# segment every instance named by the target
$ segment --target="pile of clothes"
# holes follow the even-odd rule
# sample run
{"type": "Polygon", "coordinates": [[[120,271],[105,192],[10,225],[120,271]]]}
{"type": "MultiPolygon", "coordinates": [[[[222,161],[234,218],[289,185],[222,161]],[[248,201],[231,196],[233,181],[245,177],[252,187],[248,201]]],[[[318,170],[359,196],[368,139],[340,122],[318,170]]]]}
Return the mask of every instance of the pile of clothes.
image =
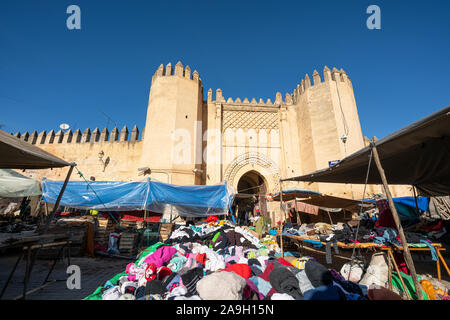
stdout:
{"type": "MultiPolygon", "coordinates": [[[[85,300],[259,300],[368,300],[376,291],[385,289],[373,288],[346,280],[340,273],[332,269],[328,269],[313,258],[292,253],[285,253],[284,259],[280,254],[278,247],[271,243],[273,250],[259,240],[248,228],[236,226],[225,220],[212,221],[198,225],[179,225],[166,241],[157,243],[141,252],[136,261],[127,265],[126,270],[106,282],[85,300]]],[[[269,242],[274,240],[269,237],[269,242]]]]}

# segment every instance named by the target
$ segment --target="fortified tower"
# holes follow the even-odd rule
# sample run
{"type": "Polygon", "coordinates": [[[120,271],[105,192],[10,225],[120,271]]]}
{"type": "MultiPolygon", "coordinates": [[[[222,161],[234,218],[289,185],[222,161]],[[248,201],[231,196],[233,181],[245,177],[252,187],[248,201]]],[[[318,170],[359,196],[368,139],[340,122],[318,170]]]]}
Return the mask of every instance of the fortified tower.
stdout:
{"type": "MultiPolygon", "coordinates": [[[[299,145],[299,154],[290,156],[288,151],[288,158],[299,157],[302,174],[306,174],[329,166],[329,161],[339,160],[364,147],[364,141],[359,120],[352,83],[342,68],[339,72],[335,67],[332,71],[325,66],[322,79],[318,72],[314,69],[312,82],[307,73],[292,94],[293,106],[287,105],[287,110],[294,108],[297,118],[299,145]]],[[[342,185],[320,183],[318,189],[322,192],[335,194],[339,192],[341,196],[356,197],[361,186],[348,186],[344,189],[342,185]]],[[[308,184],[309,188],[314,187],[308,184]]]]}
{"type": "Polygon", "coordinates": [[[146,122],[143,139],[143,149],[141,159],[141,166],[151,168],[151,176],[159,181],[182,185],[201,184],[201,175],[193,169],[201,169],[202,159],[202,121],[203,87],[198,72],[194,71],[191,76],[190,66],[183,67],[182,63],[178,62],[173,69],[170,62],[165,67],[161,64],[153,76],[150,90],[146,122]]]}

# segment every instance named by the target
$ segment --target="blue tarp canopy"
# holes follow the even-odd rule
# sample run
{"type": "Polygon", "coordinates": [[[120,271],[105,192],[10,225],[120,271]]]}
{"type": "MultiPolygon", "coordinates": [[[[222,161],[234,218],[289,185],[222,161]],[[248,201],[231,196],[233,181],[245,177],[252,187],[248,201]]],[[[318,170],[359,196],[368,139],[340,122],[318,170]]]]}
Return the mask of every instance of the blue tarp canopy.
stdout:
{"type": "MultiPolygon", "coordinates": [[[[414,219],[419,216],[424,212],[429,211],[429,203],[430,197],[417,197],[417,207],[419,210],[419,214],[417,214],[415,201],[413,197],[399,197],[397,198],[393,198],[394,204],[398,212],[401,219],[409,220],[414,219]]],[[[364,200],[373,203],[377,202],[374,200],[364,200]]]]}
{"type": "MultiPolygon", "coordinates": [[[[147,210],[158,213],[171,213],[175,215],[196,217],[227,214],[234,197],[232,190],[225,184],[205,186],[181,186],[148,180],[141,182],[90,181],[72,181],[68,183],[64,194],[59,205],[81,209],[94,209],[102,211],[114,211],[147,210]]],[[[42,182],[43,198],[46,203],[55,203],[64,181],[50,181],[45,179],[42,182]]]]}

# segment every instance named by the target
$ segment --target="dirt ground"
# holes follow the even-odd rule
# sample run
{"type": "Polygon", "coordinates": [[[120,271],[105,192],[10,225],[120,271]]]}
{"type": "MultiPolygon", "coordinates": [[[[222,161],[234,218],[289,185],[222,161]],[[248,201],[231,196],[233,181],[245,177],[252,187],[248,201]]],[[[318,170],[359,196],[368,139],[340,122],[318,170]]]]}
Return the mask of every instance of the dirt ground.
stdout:
{"type": "MultiPolygon", "coordinates": [[[[107,280],[111,278],[115,275],[125,270],[127,264],[134,261],[129,260],[105,257],[87,258],[89,257],[72,257],[70,260],[71,265],[76,265],[80,267],[81,275],[81,289],[68,289],[66,281],[69,275],[67,272],[67,259],[58,261],[48,280],[57,280],[57,281],[26,297],[27,300],[79,300],[84,298],[92,293],[107,280]]],[[[22,260],[19,265],[4,294],[3,299],[13,299],[23,294],[23,283],[24,279],[26,262],[22,260]]],[[[50,270],[53,260],[36,260],[26,291],[39,287],[42,283],[50,270]]],[[[0,287],[2,289],[12,269],[18,258],[18,254],[8,254],[10,255],[0,257],[0,287]]]]}

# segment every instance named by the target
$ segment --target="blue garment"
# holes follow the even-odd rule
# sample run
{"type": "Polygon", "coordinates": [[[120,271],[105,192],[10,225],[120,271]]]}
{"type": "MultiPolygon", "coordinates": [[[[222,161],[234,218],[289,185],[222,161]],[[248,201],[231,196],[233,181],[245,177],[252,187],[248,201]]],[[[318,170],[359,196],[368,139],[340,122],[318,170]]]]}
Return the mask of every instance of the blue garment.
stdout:
{"type": "Polygon", "coordinates": [[[253,282],[257,287],[259,292],[266,296],[268,293],[272,288],[271,283],[259,277],[255,276],[252,277],[250,277],[249,280],[253,282]]]}
{"type": "Polygon", "coordinates": [[[431,243],[425,240],[420,240],[420,242],[425,244],[429,247],[431,252],[432,258],[433,261],[437,261],[438,260],[438,256],[436,250],[431,244],[431,243]]]}
{"type": "Polygon", "coordinates": [[[341,290],[337,287],[333,285],[328,285],[330,286],[321,286],[311,290],[306,291],[304,294],[304,300],[345,300],[345,297],[341,290]]]}
{"type": "Polygon", "coordinates": [[[395,229],[391,228],[378,228],[378,230],[384,230],[382,236],[380,236],[374,237],[374,242],[378,244],[391,243],[395,244],[399,244],[398,240],[396,239],[397,235],[397,233],[395,229]]]}
{"type": "Polygon", "coordinates": [[[322,247],[323,245],[320,241],[312,240],[303,240],[306,242],[313,244],[314,247],[322,247]]]}

